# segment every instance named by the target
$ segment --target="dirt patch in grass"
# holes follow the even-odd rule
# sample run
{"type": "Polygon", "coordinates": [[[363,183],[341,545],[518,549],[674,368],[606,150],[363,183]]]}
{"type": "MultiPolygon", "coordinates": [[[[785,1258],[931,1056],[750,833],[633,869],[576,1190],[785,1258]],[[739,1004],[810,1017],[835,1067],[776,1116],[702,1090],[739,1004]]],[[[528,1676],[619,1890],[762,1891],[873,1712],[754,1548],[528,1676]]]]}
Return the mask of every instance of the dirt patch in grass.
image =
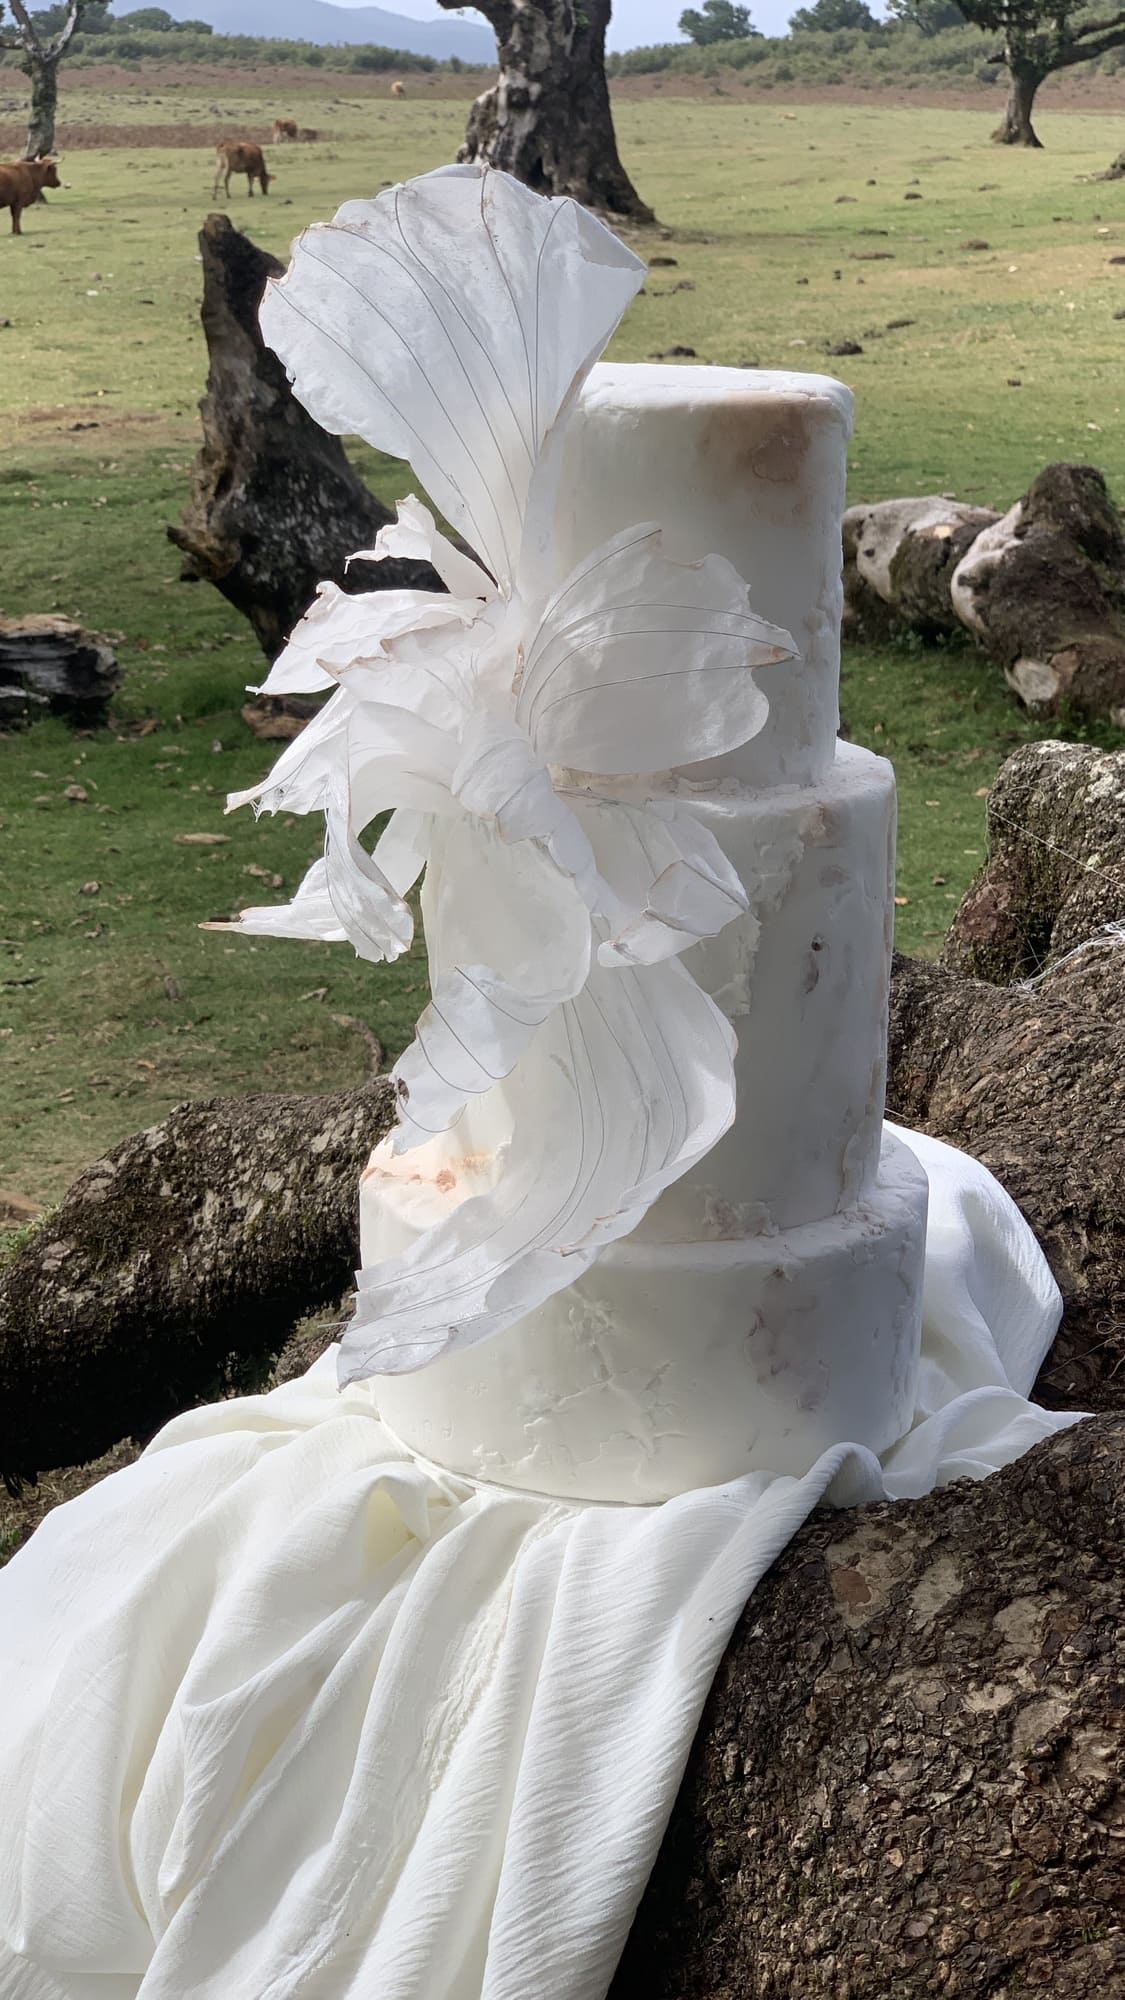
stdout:
{"type": "MultiPolygon", "coordinates": [[[[183,122],[174,124],[125,124],[68,122],[59,126],[57,140],[60,155],[75,151],[109,148],[214,148],[220,140],[236,136],[241,140],[270,145],[272,138],[272,128],[263,124],[256,127],[247,121],[232,118],[207,125],[183,122]]],[[[0,124],[0,152],[13,155],[21,149],[26,133],[26,122],[9,120],[0,124]]]]}

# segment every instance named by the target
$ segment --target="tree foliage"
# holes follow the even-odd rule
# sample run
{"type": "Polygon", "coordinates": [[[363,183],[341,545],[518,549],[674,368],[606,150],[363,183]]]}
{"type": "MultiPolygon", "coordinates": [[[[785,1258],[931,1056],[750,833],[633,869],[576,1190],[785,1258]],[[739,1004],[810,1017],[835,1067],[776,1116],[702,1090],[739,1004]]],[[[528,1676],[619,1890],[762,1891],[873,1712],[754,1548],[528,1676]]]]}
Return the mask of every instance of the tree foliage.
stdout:
{"type": "Polygon", "coordinates": [[[955,0],[886,0],[888,17],[894,22],[917,29],[923,35],[929,37],[964,26],[965,16],[955,0]]]}
{"type": "Polygon", "coordinates": [[[704,0],[701,10],[687,9],[680,15],[678,24],[681,33],[699,46],[708,46],[718,42],[750,38],[758,34],[752,23],[749,9],[745,5],[732,4],[732,0],[704,0]]]}
{"type": "Polygon", "coordinates": [[[790,19],[790,30],[798,32],[837,32],[841,30],[874,30],[879,24],[864,0],[815,0],[812,6],[800,9],[790,19]]]}

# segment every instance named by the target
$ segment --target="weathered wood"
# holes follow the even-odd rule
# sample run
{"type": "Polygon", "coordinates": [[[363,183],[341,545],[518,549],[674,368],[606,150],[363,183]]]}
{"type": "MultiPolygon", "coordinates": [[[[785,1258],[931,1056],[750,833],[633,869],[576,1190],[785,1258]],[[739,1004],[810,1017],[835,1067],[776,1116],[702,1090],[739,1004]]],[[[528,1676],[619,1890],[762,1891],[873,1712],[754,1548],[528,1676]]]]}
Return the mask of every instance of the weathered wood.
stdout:
{"type": "Polygon", "coordinates": [[[0,727],[19,726],[41,714],[52,713],[80,727],[98,727],[107,723],[110,700],[124,678],[110,644],[67,618],[52,614],[36,614],[18,618],[0,616],[0,727]]]}
{"type": "Polygon", "coordinates": [[[347,563],[357,549],[368,548],[393,515],[356,475],[339,440],[317,425],[292,394],[282,362],[262,342],[256,315],[267,280],[285,268],[234,228],[226,214],[207,217],[199,236],[205,282],[201,314],[209,355],[208,390],[200,405],[204,441],[193,470],[192,494],[181,525],[167,527],[168,536],[183,553],[182,580],[211,582],[251,624],[267,658],[273,659],[325,579],[353,592],[386,588],[444,588],[429,564],[396,558],[382,563],[347,563]]]}
{"type": "Polygon", "coordinates": [[[1059,1435],[986,1483],[962,1482],[919,1501],[814,1515],[752,1597],[711,1692],[664,1843],[611,1992],[611,2000],[1005,2000],[1028,1993],[1100,2000],[1125,1990],[1125,1843],[1121,1692],[1125,1661],[1119,1557],[1125,1521],[1125,1423],[1108,1417],[1059,1435]]]}
{"type": "MultiPolygon", "coordinates": [[[[478,6],[497,34],[500,73],[496,83],[473,102],[460,160],[482,162],[507,171],[539,193],[571,196],[589,207],[637,222],[652,223],[653,213],[638,195],[618,156],[604,65],[610,0],[480,0],[478,6]]],[[[437,0],[445,9],[459,9],[460,0],[437,0]]]]}
{"type": "Polygon", "coordinates": [[[847,622],[857,636],[870,630],[872,619],[872,593],[883,613],[883,624],[904,624],[929,637],[961,630],[949,591],[954,570],[981,531],[998,519],[994,512],[940,496],[927,496],[854,506],[846,511],[843,524],[845,598],[847,622]]]}
{"type": "Polygon", "coordinates": [[[62,1201],[0,1274],[0,1470],[9,1481],[95,1457],[124,1437],[148,1437],[169,1416],[265,1369],[297,1321],[319,1305],[336,1303],[349,1285],[358,1260],[358,1174],[393,1117],[393,1086],[381,1079],[332,1096],[259,1096],[184,1105],[158,1126],[127,1139],[80,1175],[62,1201]]]}
{"type": "Polygon", "coordinates": [[[952,971],[1002,984],[1034,977],[1110,923],[1125,921],[1125,752],[1109,753],[1074,743],[1049,741],[1026,745],[1006,761],[990,788],[987,809],[988,850],[986,863],[958,907],[942,950],[942,962],[952,971]]]}

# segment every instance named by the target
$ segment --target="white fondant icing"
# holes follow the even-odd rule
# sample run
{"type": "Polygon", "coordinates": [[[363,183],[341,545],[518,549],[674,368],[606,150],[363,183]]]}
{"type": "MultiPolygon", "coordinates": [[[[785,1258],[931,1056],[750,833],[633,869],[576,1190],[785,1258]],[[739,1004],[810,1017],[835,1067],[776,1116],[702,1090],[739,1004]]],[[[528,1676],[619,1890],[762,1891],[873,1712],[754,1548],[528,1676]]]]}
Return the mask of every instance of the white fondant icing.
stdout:
{"type": "Polygon", "coordinates": [[[878,1166],[886,1077],[886,1031],[892,939],[895,802],[894,774],[889,762],[843,743],[828,777],[815,786],[725,797],[695,797],[693,807],[730,857],[750,897],[750,910],[685,955],[685,964],[731,1020],[737,1034],[737,1122],[697,1166],[665,1192],[640,1227],[646,1240],[680,1240],[745,1234],[766,1227],[787,1228],[847,1209],[870,1186],[878,1166]]]}
{"type": "Polygon", "coordinates": [[[707,367],[667,367],[600,363],[590,373],[568,433],[563,487],[556,515],[556,553],[562,569],[586,555],[608,536],[635,521],[660,520],[670,556],[692,561],[714,551],[727,557],[748,581],[757,613],[791,632],[801,659],[761,670],[755,678],[770,702],[770,716],[759,736],[698,772],[710,782],[729,774],[752,786],[816,782],[831,766],[838,723],[839,626],[842,603],[840,534],[853,397],[841,383],[821,376],[707,367]]]}
{"type": "MultiPolygon", "coordinates": [[[[473,1347],[451,1354],[414,1374],[380,1379],[377,1396],[381,1416],[410,1448],[452,1470],[570,1499],[654,1502],[759,1469],[800,1475],[831,1442],[846,1437],[880,1452],[900,1436],[911,1418],[916,1388],[926,1207],[926,1177],[901,1141],[887,1137],[875,1186],[850,1212],[772,1236],[691,1245],[613,1244],[580,1280],[516,1325],[473,1347]]],[[[360,1202],[363,1259],[374,1261],[409,1243],[410,1222],[368,1175],[360,1202]]]]}

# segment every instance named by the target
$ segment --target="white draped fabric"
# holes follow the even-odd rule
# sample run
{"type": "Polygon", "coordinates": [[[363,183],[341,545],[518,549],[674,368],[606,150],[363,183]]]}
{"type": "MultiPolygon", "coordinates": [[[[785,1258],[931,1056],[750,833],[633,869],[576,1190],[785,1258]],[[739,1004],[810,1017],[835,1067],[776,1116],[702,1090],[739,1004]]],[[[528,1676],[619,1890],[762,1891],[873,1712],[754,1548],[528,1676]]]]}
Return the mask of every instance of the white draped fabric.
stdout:
{"type": "Polygon", "coordinates": [[[979,1165],[935,1141],[903,1133],[931,1177],[923,1362],[915,1426],[882,1460],[841,1440],[801,1480],[759,1474],[650,1507],[563,1504],[446,1474],[412,1457],[377,1418],[377,1383],[337,1389],[333,1355],[281,1390],[194,1411],[169,1424],[138,1462],[55,1512],[0,1576],[0,1993],[4,2000],[585,2000],[604,1996],[658,1846],[713,1673],[739,1614],[763,1574],[816,1504],[914,1497],[961,1476],[983,1477],[1077,1417],[1041,1411],[1024,1399],[1058,1323],[1058,1295],[1032,1236],[1006,1195],[979,1165]]]}

